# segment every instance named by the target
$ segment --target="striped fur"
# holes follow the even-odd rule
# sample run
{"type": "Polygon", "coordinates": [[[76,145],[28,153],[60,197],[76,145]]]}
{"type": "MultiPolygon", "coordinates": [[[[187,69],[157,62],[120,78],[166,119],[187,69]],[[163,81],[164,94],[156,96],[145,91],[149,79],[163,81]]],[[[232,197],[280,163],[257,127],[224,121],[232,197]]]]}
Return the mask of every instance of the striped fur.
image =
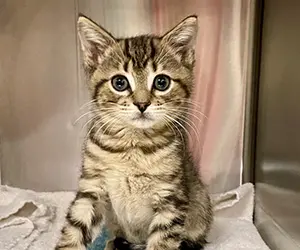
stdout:
{"type": "Polygon", "coordinates": [[[60,240],[56,245],[56,250],[84,250],[99,233],[103,221],[113,237],[107,244],[106,249],[139,249],[156,250],[199,249],[203,246],[212,221],[212,208],[206,188],[200,179],[189,156],[183,120],[186,115],[193,84],[194,52],[193,46],[197,31],[197,18],[193,16],[187,18],[163,36],[146,35],[122,39],[116,39],[102,28],[85,17],[81,16],[78,21],[78,28],[84,59],[84,65],[93,101],[92,110],[95,118],[84,146],[82,173],[80,178],[77,196],[70,206],[60,240]],[[153,87],[154,78],[160,74],[167,75],[170,80],[170,87],[164,91],[159,91],[153,87]],[[117,75],[125,76],[130,87],[124,91],[118,93],[112,86],[112,78],[117,75]],[[148,107],[142,114],[134,103],[147,103],[148,107]]]}

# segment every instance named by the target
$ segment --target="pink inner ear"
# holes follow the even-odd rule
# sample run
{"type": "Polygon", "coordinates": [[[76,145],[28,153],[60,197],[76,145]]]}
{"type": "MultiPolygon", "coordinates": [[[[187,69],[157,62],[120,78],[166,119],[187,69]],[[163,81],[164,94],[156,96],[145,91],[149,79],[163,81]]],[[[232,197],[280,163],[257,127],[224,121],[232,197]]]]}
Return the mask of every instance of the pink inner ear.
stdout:
{"type": "Polygon", "coordinates": [[[178,45],[183,46],[188,45],[196,39],[198,26],[197,18],[193,17],[190,17],[184,20],[164,35],[163,39],[165,42],[169,42],[174,45],[178,45]]]}
{"type": "Polygon", "coordinates": [[[109,47],[113,46],[116,42],[114,37],[102,27],[90,20],[84,17],[79,17],[78,22],[78,28],[79,38],[84,56],[84,63],[87,69],[91,69],[96,67],[100,62],[100,58],[105,52],[109,47]]]}

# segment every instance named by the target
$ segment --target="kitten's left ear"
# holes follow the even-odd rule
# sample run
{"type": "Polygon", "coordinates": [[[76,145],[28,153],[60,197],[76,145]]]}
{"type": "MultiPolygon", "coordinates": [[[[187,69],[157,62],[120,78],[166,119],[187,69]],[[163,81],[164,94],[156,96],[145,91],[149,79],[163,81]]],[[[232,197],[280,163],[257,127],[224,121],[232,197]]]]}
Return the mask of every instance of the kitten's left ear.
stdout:
{"type": "Polygon", "coordinates": [[[82,15],[80,15],[77,22],[78,32],[80,42],[84,58],[84,63],[87,70],[95,69],[103,57],[107,49],[117,44],[113,36],[104,29],[86,17],[82,15]]]}
{"type": "Polygon", "coordinates": [[[198,21],[197,16],[189,16],[182,21],[164,35],[162,39],[162,42],[169,45],[170,46],[177,52],[187,47],[191,49],[194,47],[197,35],[198,25],[198,21]]]}

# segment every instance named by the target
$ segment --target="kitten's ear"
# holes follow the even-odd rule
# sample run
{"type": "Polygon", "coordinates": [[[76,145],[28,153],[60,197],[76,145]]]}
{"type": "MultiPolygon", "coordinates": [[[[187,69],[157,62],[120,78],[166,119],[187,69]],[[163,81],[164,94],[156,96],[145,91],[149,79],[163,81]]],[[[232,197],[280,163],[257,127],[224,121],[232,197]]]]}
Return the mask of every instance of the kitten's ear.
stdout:
{"type": "Polygon", "coordinates": [[[183,20],[172,29],[165,34],[162,39],[162,42],[171,46],[174,50],[175,48],[175,52],[179,52],[183,49],[188,48],[192,49],[194,47],[197,35],[198,25],[198,21],[197,16],[189,16],[183,20]]]}
{"type": "Polygon", "coordinates": [[[83,53],[85,67],[89,70],[94,69],[98,65],[102,58],[106,50],[116,44],[114,37],[104,29],[86,17],[81,15],[80,15],[77,22],[78,31],[79,39],[81,44],[81,48],[83,53]]]}

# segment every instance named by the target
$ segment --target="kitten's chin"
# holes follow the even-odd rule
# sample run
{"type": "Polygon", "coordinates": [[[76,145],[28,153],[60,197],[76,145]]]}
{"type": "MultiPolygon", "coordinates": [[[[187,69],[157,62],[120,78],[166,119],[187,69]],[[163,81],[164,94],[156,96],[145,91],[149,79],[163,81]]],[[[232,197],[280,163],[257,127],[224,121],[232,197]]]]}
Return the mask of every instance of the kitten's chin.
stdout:
{"type": "Polygon", "coordinates": [[[160,116],[156,115],[155,116],[149,112],[142,114],[138,113],[135,113],[131,116],[125,118],[130,125],[136,128],[141,129],[157,129],[163,126],[164,126],[163,121],[163,120],[160,116]]]}
{"type": "Polygon", "coordinates": [[[142,114],[139,112],[135,112],[131,117],[127,117],[129,123],[134,127],[140,129],[150,129],[154,127],[157,123],[157,119],[154,118],[152,114],[147,112],[142,114]]]}
{"type": "Polygon", "coordinates": [[[154,127],[156,123],[155,121],[150,119],[146,119],[140,118],[141,119],[136,119],[131,121],[131,124],[135,127],[141,129],[149,129],[154,127]]]}

